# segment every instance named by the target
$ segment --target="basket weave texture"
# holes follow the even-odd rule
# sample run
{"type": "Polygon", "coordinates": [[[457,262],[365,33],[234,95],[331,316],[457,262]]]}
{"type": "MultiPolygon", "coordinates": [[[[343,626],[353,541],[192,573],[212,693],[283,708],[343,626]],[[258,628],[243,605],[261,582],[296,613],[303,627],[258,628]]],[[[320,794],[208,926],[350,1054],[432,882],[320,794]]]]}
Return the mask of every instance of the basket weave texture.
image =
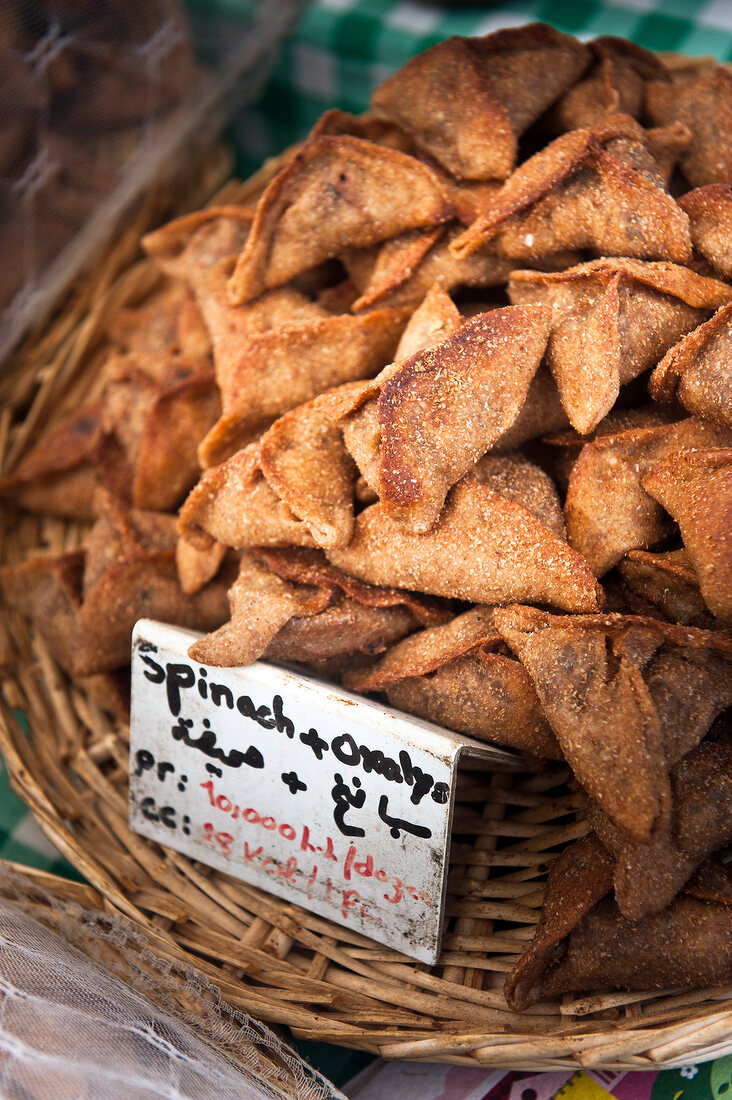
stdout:
{"type": "MultiPolygon", "coordinates": [[[[0,608],[0,746],[15,790],[29,807],[46,834],[113,909],[154,931],[171,955],[192,963],[218,986],[228,1002],[263,1021],[289,1025],[296,1037],[339,1044],[396,1058],[544,1070],[574,1068],[660,1069],[710,1059],[732,1052],[732,987],[643,993],[610,993],[539,1004],[521,1015],[508,1010],[502,992],[504,978],[529,941],[540,912],[547,868],[566,844],[586,833],[583,794],[567,787],[568,770],[560,765],[540,775],[483,770],[462,775],[457,795],[442,956],[432,969],[133,833],[127,823],[128,727],[102,710],[94,694],[68,681],[23,618],[0,608]],[[27,714],[29,734],[23,733],[17,710],[27,714]]],[[[139,254],[139,236],[161,220],[161,205],[151,200],[96,271],[80,285],[55,323],[28,343],[0,379],[0,462],[9,471],[46,426],[94,395],[98,367],[105,354],[103,330],[109,316],[122,305],[138,302],[156,283],[155,268],[139,254]]],[[[55,519],[23,516],[0,531],[0,562],[13,564],[40,550],[58,553],[78,548],[84,528],[55,519]]],[[[215,202],[252,202],[278,166],[275,161],[245,185],[226,184],[215,202]]],[[[167,215],[196,207],[215,187],[221,161],[201,171],[184,204],[167,215]]]]}

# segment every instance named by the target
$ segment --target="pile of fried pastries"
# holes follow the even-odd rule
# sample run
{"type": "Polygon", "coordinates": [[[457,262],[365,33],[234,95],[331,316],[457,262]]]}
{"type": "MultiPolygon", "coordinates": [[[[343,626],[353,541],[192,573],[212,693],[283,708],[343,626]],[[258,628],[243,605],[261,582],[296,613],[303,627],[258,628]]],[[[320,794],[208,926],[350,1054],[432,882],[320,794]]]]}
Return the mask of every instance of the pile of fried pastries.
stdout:
{"type": "Polygon", "coordinates": [[[29,617],[68,674],[98,684],[128,662],[131,625],[143,615],[206,631],[189,654],[211,665],[243,665],[260,658],[292,662],[446,727],[521,751],[534,769],[563,758],[586,795],[589,832],[554,860],[535,940],[507,979],[506,1000],[515,1010],[571,991],[717,986],[732,979],[732,881],[725,855],[732,833],[732,604],[732,74],[709,62],[670,73],[658,58],[622,39],[602,38],[586,45],[540,24],[473,39],[451,38],[415,58],[377,89],[365,117],[330,110],[272,180],[255,208],[219,205],[184,217],[148,235],[143,244],[161,272],[155,292],[112,318],[97,399],[49,430],[0,485],[5,506],[94,521],[83,550],[4,568],[5,601],[29,617]]]}

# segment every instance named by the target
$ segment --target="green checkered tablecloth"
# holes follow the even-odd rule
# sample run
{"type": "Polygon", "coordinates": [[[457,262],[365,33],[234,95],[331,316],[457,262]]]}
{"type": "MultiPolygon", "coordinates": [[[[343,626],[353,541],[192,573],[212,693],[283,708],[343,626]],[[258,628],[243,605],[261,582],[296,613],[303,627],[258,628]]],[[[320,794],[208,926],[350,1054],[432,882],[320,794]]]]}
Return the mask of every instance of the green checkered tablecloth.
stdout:
{"type": "MultiPolygon", "coordinates": [[[[517,0],[469,5],[418,3],[413,0],[316,0],[307,5],[297,27],[285,44],[273,74],[256,106],[243,111],[232,125],[231,134],[237,146],[240,172],[250,174],[263,160],[303,137],[322,111],[334,106],[356,112],[366,108],[372,88],[416,53],[453,34],[485,34],[497,28],[539,20],[586,39],[603,34],[623,35],[648,48],[732,59],[732,0],[517,0]]],[[[0,762],[0,857],[69,875],[70,870],[41,833],[22,804],[8,789],[6,772],[0,762]]],[[[233,20],[251,9],[250,0],[187,0],[196,13],[221,13],[233,20]]]]}

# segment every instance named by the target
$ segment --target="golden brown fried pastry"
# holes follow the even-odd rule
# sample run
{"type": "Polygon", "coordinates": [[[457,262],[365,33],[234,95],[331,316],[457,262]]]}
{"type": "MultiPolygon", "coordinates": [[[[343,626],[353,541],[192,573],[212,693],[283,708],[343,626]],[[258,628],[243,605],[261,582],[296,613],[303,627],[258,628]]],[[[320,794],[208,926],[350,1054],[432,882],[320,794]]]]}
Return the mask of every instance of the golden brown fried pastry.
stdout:
{"type": "Polygon", "coordinates": [[[468,611],[444,625],[428,628],[397,643],[373,666],[343,674],[344,685],[359,691],[385,691],[391,703],[398,708],[479,739],[517,748],[535,756],[561,759],[561,751],[542,713],[530,678],[519,662],[495,648],[503,649],[502,640],[492,623],[492,609],[484,606],[468,611]]]}
{"type": "Polygon", "coordinates": [[[507,178],[515,166],[519,136],[585,70],[590,58],[588,50],[577,41],[545,25],[536,24],[499,31],[482,38],[452,37],[408,61],[398,72],[380,85],[372,95],[371,105],[375,115],[394,123],[457,178],[476,179],[507,178]]]}
{"type": "Polygon", "coordinates": [[[358,316],[344,315],[287,323],[255,336],[243,347],[236,363],[221,384],[223,415],[202,444],[199,455],[202,464],[209,465],[227,457],[257,436],[279,416],[334,386],[371,377],[391,360],[409,313],[404,309],[379,309],[358,316]]]}
{"type": "Polygon", "coordinates": [[[105,388],[102,420],[103,438],[94,458],[101,480],[136,507],[151,510],[168,510],[176,507],[195,482],[200,472],[197,456],[198,445],[219,415],[220,403],[213,373],[207,361],[139,355],[119,356],[104,367],[109,379],[105,388]]]}
{"type": "Polygon", "coordinates": [[[254,211],[242,206],[229,205],[208,208],[185,215],[146,235],[141,241],[144,249],[168,275],[181,279],[196,290],[211,268],[227,257],[238,255],[243,247],[254,218],[254,211]]]}
{"type": "Polygon", "coordinates": [[[623,917],[612,899],[606,896],[612,885],[612,860],[595,836],[587,836],[567,848],[551,867],[541,918],[531,945],[508,977],[504,991],[509,1007],[521,1011],[543,998],[555,998],[566,992],[591,991],[604,988],[651,989],[675,986],[705,986],[727,982],[732,975],[732,939],[729,935],[732,895],[728,872],[719,867],[715,880],[719,889],[711,891],[701,876],[701,892],[693,882],[687,889],[716,899],[708,902],[685,892],[661,913],[634,922],[623,917]]]}
{"type": "Polygon", "coordinates": [[[708,611],[700,592],[699,582],[686,551],[682,550],[659,553],[633,550],[620,562],[618,567],[625,583],[632,592],[660,608],[667,619],[681,624],[709,628],[714,627],[714,620],[708,611]]]}
{"type": "Polygon", "coordinates": [[[481,483],[519,503],[540,520],[543,525],[557,537],[566,542],[566,531],[562,509],[556,489],[550,477],[539,467],[519,453],[488,454],[478,460],[471,472],[481,483]]]}
{"type": "Polygon", "coordinates": [[[478,603],[504,603],[516,599],[527,599],[577,611],[598,609],[602,595],[584,559],[551,532],[522,505],[480,483],[473,475],[467,475],[450,491],[440,518],[427,535],[416,535],[388,515],[381,504],[371,505],[357,517],[352,541],[344,550],[328,551],[329,560],[352,575],[375,584],[389,584],[478,603]]]}
{"type": "Polygon", "coordinates": [[[99,401],[65,417],[45,433],[11,473],[0,479],[0,497],[30,511],[84,520],[93,518],[95,494],[99,484],[94,462],[102,432],[103,402],[99,401]]]}
{"type": "MultiPolygon", "coordinates": [[[[404,263],[405,259],[413,260],[418,252],[412,243],[408,252],[403,237],[372,249],[352,250],[343,257],[350,278],[359,289],[360,295],[352,306],[354,310],[362,308],[362,304],[415,307],[433,285],[439,285],[448,293],[461,288],[486,288],[503,286],[517,261],[502,256],[491,243],[467,255],[457,255],[450,246],[461,235],[461,229],[453,224],[440,234],[413,269],[404,263]],[[386,253],[382,263],[382,251],[386,253]]],[[[580,254],[566,250],[536,260],[537,266],[551,270],[561,270],[578,260],[580,254]]]]}
{"type": "Polygon", "coordinates": [[[230,553],[229,548],[221,543],[215,542],[207,549],[200,549],[179,536],[175,548],[177,573],[180,586],[185,594],[190,595],[195,593],[216,576],[226,556],[230,553]]]}
{"type": "Polygon", "coordinates": [[[191,292],[183,281],[169,281],[159,289],[146,297],[140,305],[119,310],[113,315],[107,328],[107,334],[112,342],[128,353],[180,355],[185,357],[206,358],[211,354],[211,344],[203,318],[191,292]]]}
{"type": "Polygon", "coordinates": [[[546,357],[572,426],[584,434],[591,432],[616,403],[621,387],[658,361],[684,335],[701,323],[712,311],[732,301],[732,288],[721,282],[703,277],[677,265],[626,259],[592,261],[560,273],[512,272],[507,293],[514,304],[544,304],[552,309],[552,326],[546,357]]]}
{"type": "Polygon", "coordinates": [[[202,589],[194,596],[185,596],[177,581],[174,556],[175,526],[174,517],[124,511],[107,497],[104,516],[92,530],[88,549],[54,558],[37,558],[0,570],[0,583],[5,601],[31,619],[48,644],[54,658],[70,676],[85,676],[120,668],[129,663],[131,632],[138,618],[148,617],[199,630],[211,630],[226,618],[226,589],[231,580],[225,575],[202,589]]]}
{"type": "Polygon", "coordinates": [[[320,320],[329,316],[329,312],[294,287],[280,288],[261,295],[256,301],[242,306],[231,306],[225,286],[234,266],[235,258],[229,255],[200,274],[196,283],[196,297],[212,341],[214,364],[218,382],[225,400],[236,394],[237,383],[233,379],[243,355],[254,338],[285,325],[320,320]]]}
{"type": "Polygon", "coordinates": [[[178,527],[179,536],[199,550],[210,550],[215,541],[234,548],[253,546],[314,546],[314,540],[306,524],[297,518],[275,493],[261,472],[258,442],[239,451],[224,463],[206,470],[180,509],[178,527]]]}
{"type": "Polygon", "coordinates": [[[259,463],[266,480],[282,502],[307,526],[315,542],[325,548],[341,548],[349,543],[353,527],[353,501],[357,469],[346,449],[337,421],[344,403],[351,404],[353,390],[361,389],[358,383],[333,390],[293,410],[277,420],[261,439],[259,446],[259,463]]]}
{"type": "Polygon", "coordinates": [[[561,431],[554,431],[542,436],[541,442],[552,449],[545,459],[556,483],[565,494],[575,462],[585,444],[608,435],[612,435],[638,428],[657,427],[672,423],[680,418],[679,412],[666,409],[652,402],[641,405],[629,408],[615,407],[597,426],[589,436],[583,436],[571,428],[561,431]]]}
{"type": "Polygon", "coordinates": [[[623,834],[593,802],[589,805],[589,821],[593,830],[615,859],[614,876],[615,899],[622,915],[630,920],[639,920],[648,915],[659,912],[669,904],[708,855],[732,841],[732,743],[702,742],[675,767],[671,775],[672,795],[671,827],[668,832],[646,844],[637,842],[623,834]]]}
{"type": "Polygon", "coordinates": [[[411,316],[401,336],[394,358],[397,363],[440,343],[455,332],[463,324],[463,318],[449,295],[440,287],[436,285],[429,290],[424,299],[411,316]]]}
{"type": "Polygon", "coordinates": [[[732,303],[719,309],[711,319],[694,330],[668,351],[653,373],[649,382],[649,392],[656,401],[667,402],[679,401],[691,412],[699,417],[732,427],[732,370],[729,365],[732,354],[732,303]]]}
{"type": "Polygon", "coordinates": [[[655,464],[674,458],[679,452],[692,448],[726,446],[732,438],[728,429],[705,423],[692,417],[675,424],[634,429],[603,437],[585,445],[575,463],[570,477],[565,506],[565,514],[570,544],[586,558],[597,576],[601,576],[620,561],[630,549],[651,549],[672,531],[668,517],[642,485],[642,480],[655,464]]]}
{"type": "Polygon", "coordinates": [[[729,632],[718,636],[718,650],[713,646],[697,649],[692,645],[663,644],[654,656],[645,674],[647,686],[663,728],[665,762],[671,767],[692,751],[711,728],[715,720],[732,702],[732,681],[729,658],[729,632]]]}
{"type": "Polygon", "coordinates": [[[588,43],[593,59],[593,65],[583,79],[572,86],[562,97],[551,111],[551,124],[560,132],[592,126],[604,116],[620,113],[639,118],[643,110],[645,83],[651,80],[670,81],[670,74],[659,58],[654,54],[625,39],[605,35],[588,43]]]}
{"type": "Polygon", "coordinates": [[[732,624],[732,555],[729,544],[732,527],[732,448],[722,449],[703,449],[679,453],[670,461],[656,465],[642,478],[643,489],[662,505],[678,523],[683,541],[698,577],[702,595],[711,612],[725,623],[732,624]]]}
{"type": "Polygon", "coordinates": [[[336,108],[325,111],[316,122],[310,132],[309,137],[349,135],[413,155],[415,151],[414,144],[406,134],[390,123],[369,114],[357,115],[336,108]]]}
{"type": "Polygon", "coordinates": [[[331,594],[325,589],[304,585],[296,586],[288,583],[275,574],[251,552],[245,552],[241,557],[237,580],[228,592],[230,619],[215,632],[192,644],[188,651],[192,659],[220,666],[233,666],[250,664],[262,654],[278,631],[294,614],[316,614],[327,606],[331,594]]]}
{"type": "Polygon", "coordinates": [[[690,220],[692,241],[695,249],[724,277],[728,279],[732,276],[732,187],[725,184],[710,184],[691,191],[677,199],[679,205],[687,214],[690,220]]]}
{"type": "MultiPolygon", "coordinates": [[[[638,616],[555,616],[531,607],[514,606],[495,610],[494,624],[529,672],[544,712],[578,781],[616,824],[639,841],[646,842],[668,829],[670,807],[669,760],[666,742],[665,722],[675,723],[677,715],[669,714],[669,695],[655,699],[649,682],[659,661],[666,666],[665,652],[671,649],[680,676],[686,654],[682,652],[680,661],[675,648],[709,651],[712,663],[718,658],[732,663],[732,642],[729,637],[638,616]]],[[[718,711],[726,705],[720,694],[715,663],[712,682],[698,690],[704,702],[692,710],[692,700],[688,701],[685,738],[697,738],[688,748],[702,738],[718,711]]],[[[669,731],[669,755],[673,755],[673,729],[669,731]]]]}
{"type": "Polygon", "coordinates": [[[644,130],[629,116],[614,114],[591,129],[576,130],[563,135],[518,167],[482,217],[450,244],[453,251],[464,257],[491,241],[502,255],[531,262],[566,248],[588,248],[605,255],[669,260],[682,265],[691,259],[692,250],[688,218],[663,187],[661,169],[646,148],[644,130]]]}
{"type": "Polygon", "coordinates": [[[245,303],[266,290],[283,285],[297,275],[327,259],[340,255],[346,248],[368,246],[416,228],[436,225],[450,217],[451,209],[438,180],[426,165],[403,153],[359,138],[319,136],[308,141],[269,185],[259,203],[251,230],[228,286],[233,304],[245,303]]]}
{"type": "Polygon", "coordinates": [[[366,584],[333,566],[321,551],[305,549],[269,549],[257,549],[257,555],[276,575],[293,582],[323,587],[341,591],[365,606],[386,607],[397,605],[405,605],[422,626],[436,625],[447,621],[450,617],[443,602],[426,595],[388,586],[376,586],[366,584]]]}
{"type": "Polygon", "coordinates": [[[377,653],[421,623],[440,621],[445,617],[442,609],[432,601],[408,592],[364,585],[335,569],[316,551],[289,550],[246,552],[242,556],[239,578],[229,594],[232,619],[214,634],[195,643],[188,652],[196,659],[219,665],[247,664],[264,654],[273,658],[303,661],[321,660],[356,652],[377,653]]]}
{"type": "Polygon", "coordinates": [[[513,423],[525,400],[529,385],[542,357],[549,330],[549,313],[545,308],[532,306],[498,309],[469,319],[451,336],[389,370],[388,377],[364,389],[358,405],[344,423],[345,438],[363,474],[378,493],[383,510],[393,520],[421,533],[429,530],[439,515],[448,491],[513,423]],[[378,421],[378,435],[372,430],[378,421]],[[362,458],[367,445],[368,459],[362,458]]]}
{"type": "Polygon", "coordinates": [[[681,122],[693,136],[680,162],[680,167],[692,187],[700,187],[707,184],[732,182],[732,74],[723,66],[709,64],[696,66],[691,72],[678,74],[672,83],[653,81],[646,86],[646,111],[654,125],[665,126],[675,122],[681,122]]]}
{"type": "Polygon", "coordinates": [[[445,227],[441,225],[433,228],[411,230],[381,244],[365,248],[351,248],[344,253],[342,260],[352,283],[363,288],[350,307],[354,313],[371,308],[385,298],[409,279],[438,241],[445,237],[445,227]]]}
{"type": "Polygon", "coordinates": [[[546,367],[542,365],[538,369],[531,383],[521,410],[511,426],[497,439],[491,451],[496,452],[511,451],[529,441],[550,432],[556,431],[568,425],[568,419],[552,376],[546,367]]]}

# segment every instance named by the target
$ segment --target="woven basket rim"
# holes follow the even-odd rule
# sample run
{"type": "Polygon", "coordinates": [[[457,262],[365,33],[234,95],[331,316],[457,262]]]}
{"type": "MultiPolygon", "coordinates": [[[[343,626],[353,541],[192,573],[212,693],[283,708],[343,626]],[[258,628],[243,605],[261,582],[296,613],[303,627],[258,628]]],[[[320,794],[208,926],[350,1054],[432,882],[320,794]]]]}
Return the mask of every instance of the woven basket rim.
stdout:
{"type": "MultiPolygon", "coordinates": [[[[295,1036],[365,1050],[385,1057],[538,1070],[674,1068],[732,1053],[732,986],[710,990],[681,990],[658,994],[621,993],[575,998],[549,1011],[543,1005],[525,1014],[510,1013],[491,985],[484,989],[469,948],[449,951],[441,976],[379,945],[132,833],[127,825],[124,792],[126,730],[101,710],[92,694],[65,679],[40,637],[32,636],[15,615],[0,611],[0,675],[6,665],[0,704],[0,746],[13,788],[31,811],[45,834],[88,881],[100,902],[163,937],[173,953],[205,972],[231,1002],[263,1021],[289,1025],[295,1036]],[[25,704],[30,732],[26,736],[14,711],[25,704]]],[[[145,210],[129,228],[127,243],[85,280],[59,319],[19,351],[0,383],[5,409],[0,419],[0,455],[14,463],[50,419],[86,394],[105,316],[154,282],[149,261],[136,260],[134,244],[155,221],[155,210],[145,210]],[[13,413],[26,407],[30,408],[13,426],[13,413]]],[[[541,862],[542,828],[555,845],[585,831],[575,817],[567,824],[567,811],[550,830],[541,801],[557,795],[526,773],[508,793],[506,805],[519,794],[530,809],[481,823],[475,850],[489,867],[495,830],[523,828],[531,837],[513,846],[531,854],[531,865],[514,872],[515,883],[533,884],[541,862]],[[541,824],[526,827],[527,814],[541,824]]],[[[20,520],[20,545],[5,531],[0,546],[2,560],[44,540],[52,549],[71,549],[80,533],[59,521],[20,520]]],[[[270,162],[245,185],[227,184],[210,202],[253,202],[290,151],[270,162]]],[[[519,926],[511,935],[520,951],[526,939],[519,926]]],[[[461,864],[467,876],[476,869],[466,855],[461,864]]]]}

